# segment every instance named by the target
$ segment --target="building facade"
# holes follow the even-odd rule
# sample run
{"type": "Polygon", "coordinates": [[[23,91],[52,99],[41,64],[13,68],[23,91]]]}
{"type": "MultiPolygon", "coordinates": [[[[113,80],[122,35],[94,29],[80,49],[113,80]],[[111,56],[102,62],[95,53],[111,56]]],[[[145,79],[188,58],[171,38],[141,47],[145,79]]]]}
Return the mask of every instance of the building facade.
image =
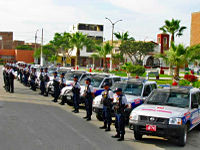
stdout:
{"type": "MultiPolygon", "coordinates": [[[[104,27],[103,25],[95,24],[91,24],[79,23],[74,25],[70,28],[70,32],[73,33],[80,32],[88,36],[88,38],[90,38],[98,41],[103,43],[103,35],[104,27]]],[[[80,64],[81,68],[83,65],[84,67],[88,65],[89,64],[93,64],[93,58],[92,60],[91,55],[95,53],[95,50],[91,49],[87,49],[85,46],[80,52],[80,64]]],[[[71,57],[71,66],[74,66],[75,64],[76,50],[77,52],[76,48],[72,50],[71,57]]],[[[101,60],[98,60],[94,59],[95,66],[100,67],[101,63],[101,60]]],[[[69,62],[68,60],[67,62],[69,62]]]]}
{"type": "Polygon", "coordinates": [[[194,12],[193,14],[192,12],[191,19],[191,31],[190,40],[190,44],[191,46],[195,45],[200,44],[200,12],[194,12]]]}
{"type": "Polygon", "coordinates": [[[0,32],[0,49],[12,49],[13,45],[13,32],[0,32]]]}

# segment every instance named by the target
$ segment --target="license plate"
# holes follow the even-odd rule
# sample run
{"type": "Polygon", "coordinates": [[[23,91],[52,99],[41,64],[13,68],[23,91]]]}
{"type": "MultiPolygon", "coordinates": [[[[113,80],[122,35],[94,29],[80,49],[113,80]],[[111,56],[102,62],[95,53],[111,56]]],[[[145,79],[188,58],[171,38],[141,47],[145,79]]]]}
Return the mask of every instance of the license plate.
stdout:
{"type": "Polygon", "coordinates": [[[146,131],[149,131],[156,132],[156,125],[148,125],[147,123],[146,127],[146,131]]]}

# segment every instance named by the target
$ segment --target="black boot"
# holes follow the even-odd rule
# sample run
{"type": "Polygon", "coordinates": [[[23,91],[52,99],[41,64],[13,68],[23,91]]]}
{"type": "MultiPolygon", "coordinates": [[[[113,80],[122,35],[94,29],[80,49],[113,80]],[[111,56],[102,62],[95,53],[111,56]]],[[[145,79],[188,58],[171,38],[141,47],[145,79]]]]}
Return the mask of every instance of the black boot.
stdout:
{"type": "Polygon", "coordinates": [[[91,121],[91,117],[88,117],[86,121],[91,121]]]}
{"type": "Polygon", "coordinates": [[[120,135],[122,136],[117,140],[120,141],[124,141],[124,135],[120,135]]]}
{"type": "Polygon", "coordinates": [[[107,126],[104,122],[104,126],[98,128],[102,129],[106,129],[107,127],[107,126]]]}
{"type": "Polygon", "coordinates": [[[83,117],[83,119],[88,119],[88,116],[84,116],[86,117],[83,117]]]}
{"type": "Polygon", "coordinates": [[[79,110],[77,109],[73,112],[75,113],[79,113],[79,110]]]}
{"type": "Polygon", "coordinates": [[[105,130],[106,132],[111,131],[110,126],[109,124],[108,126],[105,130]]]}
{"type": "Polygon", "coordinates": [[[118,133],[114,136],[111,137],[113,138],[120,138],[120,134],[118,133]]]}

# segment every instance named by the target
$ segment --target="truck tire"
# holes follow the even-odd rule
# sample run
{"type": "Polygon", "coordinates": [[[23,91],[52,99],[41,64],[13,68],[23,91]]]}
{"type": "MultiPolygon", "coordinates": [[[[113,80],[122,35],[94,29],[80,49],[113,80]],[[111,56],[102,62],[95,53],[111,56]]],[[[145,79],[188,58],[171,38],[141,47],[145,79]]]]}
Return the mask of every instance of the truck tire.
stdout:
{"type": "Polygon", "coordinates": [[[139,140],[138,141],[142,140],[142,136],[144,136],[136,131],[134,131],[134,136],[135,140],[139,140]]]}
{"type": "Polygon", "coordinates": [[[101,113],[96,113],[96,117],[99,121],[103,121],[103,117],[101,113]]]}
{"type": "Polygon", "coordinates": [[[178,143],[176,143],[180,146],[185,146],[185,145],[187,141],[188,127],[186,124],[180,134],[180,136],[178,140],[178,143]]]}

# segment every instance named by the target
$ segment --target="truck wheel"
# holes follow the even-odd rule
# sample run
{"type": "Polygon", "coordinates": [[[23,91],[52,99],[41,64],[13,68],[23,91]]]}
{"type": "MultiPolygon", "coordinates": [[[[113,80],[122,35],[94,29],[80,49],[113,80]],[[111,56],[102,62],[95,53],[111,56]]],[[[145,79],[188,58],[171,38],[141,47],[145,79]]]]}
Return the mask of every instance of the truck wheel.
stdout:
{"type": "Polygon", "coordinates": [[[96,113],[96,117],[99,121],[103,121],[103,119],[102,114],[98,113],[96,113]]]}
{"type": "Polygon", "coordinates": [[[186,124],[180,134],[180,136],[178,140],[178,145],[181,146],[185,146],[185,145],[187,141],[188,127],[186,124]]]}
{"type": "Polygon", "coordinates": [[[135,140],[139,140],[137,141],[142,140],[142,134],[141,134],[136,131],[134,131],[134,136],[135,140]]]}

